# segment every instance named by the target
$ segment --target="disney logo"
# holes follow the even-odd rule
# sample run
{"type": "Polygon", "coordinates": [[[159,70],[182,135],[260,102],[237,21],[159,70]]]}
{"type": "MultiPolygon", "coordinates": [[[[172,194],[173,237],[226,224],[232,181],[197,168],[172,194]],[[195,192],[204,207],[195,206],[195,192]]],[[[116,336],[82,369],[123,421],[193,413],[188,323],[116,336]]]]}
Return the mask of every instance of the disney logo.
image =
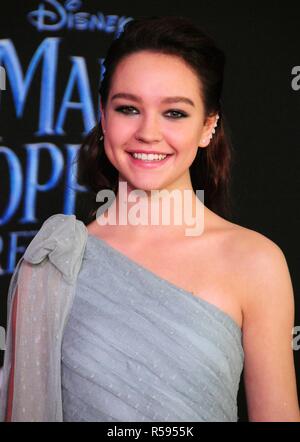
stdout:
{"type": "Polygon", "coordinates": [[[28,19],[31,24],[36,27],[38,31],[57,31],[65,28],[69,30],[73,29],[83,31],[85,30],[90,31],[100,30],[109,33],[117,32],[117,36],[119,36],[123,29],[127,21],[133,20],[131,18],[119,17],[115,15],[109,15],[105,16],[99,12],[92,14],[88,12],[78,12],[82,5],[82,0],[66,0],[63,5],[57,0],[44,0],[43,3],[40,3],[37,9],[28,13],[28,19]],[[51,7],[51,10],[46,8],[46,6],[51,7]]]}

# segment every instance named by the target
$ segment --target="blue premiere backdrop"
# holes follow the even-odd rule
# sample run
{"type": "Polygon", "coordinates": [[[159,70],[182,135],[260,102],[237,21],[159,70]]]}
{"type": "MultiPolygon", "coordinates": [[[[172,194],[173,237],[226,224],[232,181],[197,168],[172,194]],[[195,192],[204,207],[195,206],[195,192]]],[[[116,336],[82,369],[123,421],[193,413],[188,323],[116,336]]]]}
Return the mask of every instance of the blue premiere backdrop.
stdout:
{"type": "Polygon", "coordinates": [[[3,241],[6,252],[1,268],[2,275],[11,273],[24,246],[35,232],[27,229],[38,225],[47,206],[50,214],[54,209],[69,215],[75,212],[77,193],[87,190],[76,183],[76,153],[83,136],[95,125],[99,115],[97,103],[97,88],[103,69],[101,55],[105,48],[103,40],[115,39],[123,28],[124,24],[133,18],[114,14],[106,14],[94,8],[86,12],[81,1],[71,1],[61,2],[54,0],[41,2],[32,2],[32,9],[29,1],[22,9],[23,24],[21,44],[9,36],[0,40],[0,62],[5,69],[9,91],[1,96],[1,165],[5,175],[5,189],[9,189],[2,198],[0,224],[6,228],[13,220],[18,219],[19,230],[10,229],[3,241]],[[83,32],[92,34],[96,41],[94,54],[81,37],[83,32]],[[79,32],[70,41],[68,33],[79,32]]]}
{"type": "MultiPolygon", "coordinates": [[[[149,2],[135,2],[87,0],[12,0],[1,2],[0,9],[0,249],[0,326],[2,338],[6,325],[6,301],[8,286],[13,270],[32,238],[45,220],[54,213],[76,214],[78,218],[84,220],[88,211],[87,189],[76,181],[76,154],[84,137],[100,118],[98,88],[104,71],[103,62],[107,47],[122,31],[125,24],[136,17],[147,15],[180,15],[188,17],[214,37],[227,56],[223,102],[235,153],[233,170],[234,222],[262,233],[280,246],[286,257],[292,278],[295,295],[295,309],[294,350],[298,387],[300,382],[300,362],[299,276],[296,272],[298,253],[299,158],[300,46],[297,30],[300,6],[273,1],[271,6],[248,0],[243,2],[208,0],[181,4],[155,1],[149,2]]],[[[247,414],[243,381],[239,395],[239,420],[247,420],[247,414]]]]}

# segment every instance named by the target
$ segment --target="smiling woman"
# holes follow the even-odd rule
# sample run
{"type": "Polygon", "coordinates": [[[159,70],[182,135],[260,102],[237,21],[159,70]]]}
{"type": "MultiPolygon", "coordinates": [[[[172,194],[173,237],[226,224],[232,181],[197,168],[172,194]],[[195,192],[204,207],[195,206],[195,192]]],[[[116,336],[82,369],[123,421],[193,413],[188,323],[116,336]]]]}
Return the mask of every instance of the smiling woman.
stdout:
{"type": "MultiPolygon", "coordinates": [[[[91,222],[86,226],[73,215],[56,214],[48,219],[28,247],[13,276],[9,292],[8,348],[5,359],[0,411],[6,420],[63,421],[224,421],[237,422],[238,418],[237,397],[241,374],[244,369],[249,417],[251,421],[300,421],[291,339],[294,315],[293,290],[285,257],[277,245],[263,235],[228,221],[231,146],[226,135],[221,98],[225,57],[215,43],[188,19],[181,17],[146,17],[129,22],[120,37],[112,43],[105,60],[105,73],[100,89],[101,120],[82,145],[78,156],[81,181],[96,194],[102,189],[110,189],[117,194],[110,207],[95,218],[96,204],[91,211],[91,222]],[[161,207],[169,207],[169,194],[174,191],[176,204],[187,193],[190,210],[202,209],[203,228],[198,236],[185,235],[186,220],[177,225],[175,214],[166,225],[148,218],[145,223],[123,222],[120,211],[132,222],[132,194],[137,191],[144,207],[151,203],[152,190],[161,190],[161,207]],[[106,223],[111,208],[116,212],[119,223],[106,223]],[[205,204],[197,197],[199,188],[205,191],[205,204]]],[[[181,215],[187,206],[175,204],[181,215]]]]}
{"type": "MultiPolygon", "coordinates": [[[[214,41],[187,19],[180,17],[162,17],[158,19],[134,20],[126,25],[126,32],[112,43],[104,62],[105,72],[100,88],[102,126],[100,122],[91,132],[83,144],[79,158],[79,174],[83,183],[96,193],[102,188],[110,188],[117,194],[121,155],[120,149],[111,150],[110,145],[122,147],[123,151],[150,153],[171,154],[167,158],[168,170],[179,166],[178,172],[185,170],[186,177],[189,172],[193,190],[205,188],[205,206],[227,219],[231,217],[230,186],[230,165],[233,152],[226,130],[226,122],[221,103],[221,96],[225,58],[223,52],[215,45],[214,41]],[[106,148],[101,140],[104,134],[102,127],[106,119],[108,124],[106,136],[106,148]],[[170,26],[169,32],[163,32],[165,26],[170,26]],[[113,124],[114,130],[109,130],[113,124]]],[[[148,167],[140,162],[133,163],[137,166],[148,167]]],[[[138,169],[132,169],[132,174],[138,173],[138,169]]],[[[159,187],[156,176],[154,184],[159,187]]],[[[92,210],[91,218],[96,213],[92,210]]]]}

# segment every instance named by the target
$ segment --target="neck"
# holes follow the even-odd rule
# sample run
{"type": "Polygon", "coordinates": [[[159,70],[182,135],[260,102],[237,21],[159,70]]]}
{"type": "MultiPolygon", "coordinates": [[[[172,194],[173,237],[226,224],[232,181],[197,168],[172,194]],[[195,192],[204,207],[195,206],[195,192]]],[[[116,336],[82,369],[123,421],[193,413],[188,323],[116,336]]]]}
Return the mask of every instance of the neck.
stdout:
{"type": "Polygon", "coordinates": [[[119,180],[119,184],[118,193],[109,207],[104,211],[98,219],[102,225],[114,225],[121,228],[124,234],[132,235],[141,237],[145,235],[150,236],[166,235],[187,236],[198,236],[202,234],[204,230],[204,215],[206,211],[203,198],[203,192],[199,192],[195,193],[190,182],[184,186],[173,188],[168,188],[153,190],[144,190],[132,188],[126,181],[119,180]]]}

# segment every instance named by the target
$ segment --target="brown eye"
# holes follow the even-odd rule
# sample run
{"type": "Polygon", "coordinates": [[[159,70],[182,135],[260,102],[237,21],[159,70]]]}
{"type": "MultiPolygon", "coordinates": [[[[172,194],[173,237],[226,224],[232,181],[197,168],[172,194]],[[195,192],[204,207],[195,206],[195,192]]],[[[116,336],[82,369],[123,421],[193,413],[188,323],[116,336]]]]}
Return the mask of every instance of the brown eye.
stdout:
{"type": "Polygon", "coordinates": [[[129,111],[133,110],[137,110],[132,106],[120,106],[114,109],[117,110],[115,111],[126,114],[130,114],[133,113],[129,111]]]}
{"type": "Polygon", "coordinates": [[[187,114],[177,110],[170,110],[166,113],[170,113],[174,115],[170,117],[173,119],[178,119],[187,117],[187,114]]]}

